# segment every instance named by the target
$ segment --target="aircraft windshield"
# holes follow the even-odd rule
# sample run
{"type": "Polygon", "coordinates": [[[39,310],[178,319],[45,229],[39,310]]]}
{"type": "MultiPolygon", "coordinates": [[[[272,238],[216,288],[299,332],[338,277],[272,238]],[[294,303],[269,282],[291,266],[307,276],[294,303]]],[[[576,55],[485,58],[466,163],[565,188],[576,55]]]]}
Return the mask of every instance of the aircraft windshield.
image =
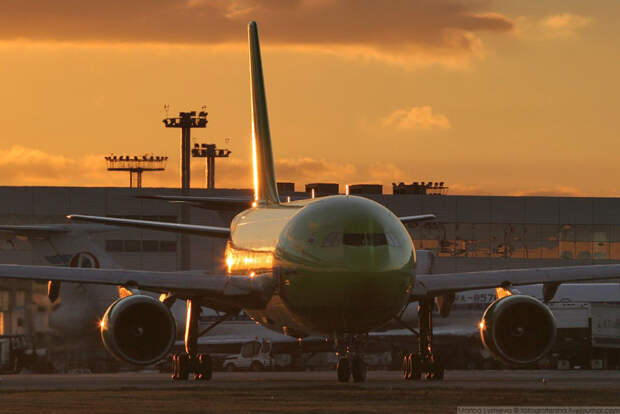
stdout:
{"type": "Polygon", "coordinates": [[[398,242],[396,238],[389,233],[347,233],[331,232],[323,240],[322,247],[333,247],[341,245],[352,246],[384,246],[382,245],[398,246],[398,242]]]}

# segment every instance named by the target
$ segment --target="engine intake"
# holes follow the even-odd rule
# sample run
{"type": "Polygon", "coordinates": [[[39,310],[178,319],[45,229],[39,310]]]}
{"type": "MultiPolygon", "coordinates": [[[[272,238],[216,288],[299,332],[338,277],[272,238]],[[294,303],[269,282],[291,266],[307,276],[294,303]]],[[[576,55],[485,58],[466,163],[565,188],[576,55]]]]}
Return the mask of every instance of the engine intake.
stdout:
{"type": "Polygon", "coordinates": [[[486,310],[480,323],[480,334],[485,348],[497,359],[504,363],[511,365],[525,365],[535,362],[544,356],[555,343],[556,331],[556,324],[554,316],[548,307],[535,298],[527,295],[509,295],[501,298],[492,303],[486,310]]]}
{"type": "Polygon", "coordinates": [[[166,356],[174,344],[176,333],[176,322],[168,307],[156,299],[145,295],[132,295],[117,300],[108,308],[103,317],[100,324],[102,340],[107,350],[119,360],[139,365],[148,365],[156,362],[166,356]]]}

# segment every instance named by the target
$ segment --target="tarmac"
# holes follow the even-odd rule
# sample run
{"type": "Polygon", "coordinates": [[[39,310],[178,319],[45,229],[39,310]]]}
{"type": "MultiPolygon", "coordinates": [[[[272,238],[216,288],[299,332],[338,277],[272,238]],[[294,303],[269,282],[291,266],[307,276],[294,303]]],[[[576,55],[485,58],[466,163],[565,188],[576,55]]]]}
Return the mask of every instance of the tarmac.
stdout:
{"type": "Polygon", "coordinates": [[[495,370],[491,371],[447,371],[444,381],[403,381],[400,371],[368,371],[367,382],[342,384],[337,382],[335,371],[295,372],[215,372],[211,381],[172,381],[170,375],[157,372],[134,372],[110,374],[86,374],[38,375],[34,374],[4,375],[0,377],[0,391],[119,390],[135,389],[140,390],[191,388],[240,389],[298,389],[337,386],[354,387],[364,389],[469,389],[482,390],[486,389],[565,390],[577,389],[582,390],[620,389],[620,371],[585,371],[495,370]]]}

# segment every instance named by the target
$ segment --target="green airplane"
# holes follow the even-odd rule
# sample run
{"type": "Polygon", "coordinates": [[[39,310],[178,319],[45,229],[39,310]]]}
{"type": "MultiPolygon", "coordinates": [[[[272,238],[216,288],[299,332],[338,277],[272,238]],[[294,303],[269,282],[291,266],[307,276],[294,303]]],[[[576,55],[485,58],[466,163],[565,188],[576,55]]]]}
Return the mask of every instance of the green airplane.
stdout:
{"type": "MultiPolygon", "coordinates": [[[[168,356],[175,339],[175,322],[169,308],[176,299],[186,300],[185,352],[172,355],[174,379],[187,379],[192,372],[197,380],[209,380],[213,374],[210,355],[197,353],[197,339],[211,328],[199,333],[198,320],[201,305],[234,315],[243,310],[260,324],[293,337],[321,336],[334,338],[338,353],[337,377],[339,381],[365,381],[367,372],[363,351],[368,332],[398,317],[409,302],[417,301],[419,326],[410,330],[418,337],[418,350],[404,354],[402,376],[406,379],[443,379],[444,371],[440,356],[433,352],[433,332],[432,309],[435,304],[443,316],[448,316],[456,291],[497,288],[498,298],[482,315],[480,331],[484,344],[496,358],[513,365],[531,364],[548,352],[555,339],[555,320],[546,305],[533,297],[519,294],[514,286],[543,283],[545,300],[550,300],[561,283],[566,282],[620,278],[620,265],[609,265],[500,270],[452,274],[416,274],[416,250],[405,223],[434,219],[432,214],[398,217],[381,205],[369,199],[345,195],[281,202],[277,192],[257,27],[256,22],[249,22],[254,198],[250,206],[235,216],[230,228],[77,215],[67,216],[72,220],[192,234],[227,239],[225,259],[228,268],[226,274],[210,274],[202,271],[162,272],[109,269],[0,265],[0,278],[47,280],[50,296],[58,296],[63,281],[123,286],[127,294],[110,305],[100,322],[102,339],[108,351],[121,360],[136,364],[150,365],[168,356]],[[161,293],[160,300],[139,293],[140,290],[161,293]]],[[[202,197],[200,203],[239,208],[245,200],[202,197]]]]}

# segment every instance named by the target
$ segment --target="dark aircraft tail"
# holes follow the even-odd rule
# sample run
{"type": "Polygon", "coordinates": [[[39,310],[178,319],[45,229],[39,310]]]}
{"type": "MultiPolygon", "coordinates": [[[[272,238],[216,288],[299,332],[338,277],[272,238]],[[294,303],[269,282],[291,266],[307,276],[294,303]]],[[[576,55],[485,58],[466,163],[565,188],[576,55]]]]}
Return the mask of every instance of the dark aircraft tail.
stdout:
{"type": "Polygon", "coordinates": [[[251,99],[252,103],[252,148],[253,164],[254,198],[257,206],[279,205],[279,198],[276,183],[274,164],[268,118],[267,107],[257,26],[256,22],[251,21],[248,26],[248,31],[250,50],[251,99]]]}

